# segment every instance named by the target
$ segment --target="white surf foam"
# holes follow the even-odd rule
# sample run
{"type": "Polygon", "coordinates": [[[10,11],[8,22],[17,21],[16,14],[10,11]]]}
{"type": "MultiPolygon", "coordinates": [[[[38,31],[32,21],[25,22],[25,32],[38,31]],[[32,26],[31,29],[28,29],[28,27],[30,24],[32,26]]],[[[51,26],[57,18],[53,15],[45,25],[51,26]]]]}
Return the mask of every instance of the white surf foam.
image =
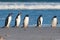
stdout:
{"type": "Polygon", "coordinates": [[[0,9],[60,9],[60,3],[59,3],[55,2],[57,3],[53,2],[0,2],[0,9]]]}

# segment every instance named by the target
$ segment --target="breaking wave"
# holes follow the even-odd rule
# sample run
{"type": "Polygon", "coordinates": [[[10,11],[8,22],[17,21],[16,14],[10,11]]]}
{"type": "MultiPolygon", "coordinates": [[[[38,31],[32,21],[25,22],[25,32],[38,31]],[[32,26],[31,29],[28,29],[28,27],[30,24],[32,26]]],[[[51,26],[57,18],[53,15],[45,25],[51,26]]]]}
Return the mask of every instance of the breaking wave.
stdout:
{"type": "Polygon", "coordinates": [[[60,9],[60,3],[54,2],[0,2],[0,9],[60,9]]]}

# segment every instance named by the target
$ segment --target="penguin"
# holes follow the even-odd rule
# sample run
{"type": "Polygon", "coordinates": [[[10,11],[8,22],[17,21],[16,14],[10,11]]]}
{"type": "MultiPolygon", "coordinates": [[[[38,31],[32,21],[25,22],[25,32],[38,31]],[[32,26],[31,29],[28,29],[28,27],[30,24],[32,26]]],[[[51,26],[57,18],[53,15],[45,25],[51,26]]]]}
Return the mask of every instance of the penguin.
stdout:
{"type": "Polygon", "coordinates": [[[12,20],[12,13],[8,14],[8,15],[5,20],[5,27],[9,28],[10,24],[12,20]]]}
{"type": "Polygon", "coordinates": [[[37,25],[38,27],[42,27],[43,19],[42,15],[40,15],[37,20],[37,25]]]}
{"type": "Polygon", "coordinates": [[[15,19],[15,27],[19,27],[21,20],[21,13],[18,13],[18,14],[15,19]]]}
{"type": "Polygon", "coordinates": [[[52,19],[52,25],[50,25],[54,28],[56,28],[56,27],[58,23],[57,16],[54,16],[52,19]]]}
{"type": "Polygon", "coordinates": [[[29,15],[26,15],[24,18],[23,26],[25,30],[28,26],[29,22],[29,15]]]}

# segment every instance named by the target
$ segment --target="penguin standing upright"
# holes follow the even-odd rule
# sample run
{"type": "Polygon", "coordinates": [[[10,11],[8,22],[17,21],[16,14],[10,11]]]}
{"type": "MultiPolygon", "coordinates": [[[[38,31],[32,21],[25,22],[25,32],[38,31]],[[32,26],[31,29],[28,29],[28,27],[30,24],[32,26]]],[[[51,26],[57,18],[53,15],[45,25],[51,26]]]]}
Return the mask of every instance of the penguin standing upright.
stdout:
{"type": "Polygon", "coordinates": [[[42,15],[40,15],[37,20],[37,26],[40,27],[41,27],[43,22],[43,18],[42,15]]]}
{"type": "Polygon", "coordinates": [[[56,27],[58,23],[57,16],[54,16],[52,19],[52,27],[55,28],[56,27]]]}
{"type": "Polygon", "coordinates": [[[25,30],[28,26],[29,22],[29,15],[26,15],[24,18],[23,28],[24,26],[25,30]]]}
{"type": "Polygon", "coordinates": [[[21,19],[21,13],[20,13],[16,16],[15,21],[15,26],[18,27],[19,27],[21,19]]]}
{"type": "Polygon", "coordinates": [[[5,21],[5,27],[9,28],[12,18],[12,13],[10,13],[7,17],[5,21]]]}

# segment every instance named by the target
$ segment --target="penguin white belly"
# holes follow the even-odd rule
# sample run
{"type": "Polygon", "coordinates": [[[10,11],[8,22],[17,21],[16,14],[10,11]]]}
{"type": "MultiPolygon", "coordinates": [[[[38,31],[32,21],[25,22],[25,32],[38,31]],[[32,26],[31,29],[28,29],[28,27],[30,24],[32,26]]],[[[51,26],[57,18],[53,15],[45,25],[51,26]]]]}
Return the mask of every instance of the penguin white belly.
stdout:
{"type": "Polygon", "coordinates": [[[57,19],[55,17],[52,22],[52,27],[56,27],[57,23],[57,19]]]}
{"type": "Polygon", "coordinates": [[[29,17],[26,17],[24,21],[24,27],[27,27],[29,22],[29,17]]]}
{"type": "Polygon", "coordinates": [[[42,26],[43,20],[42,16],[40,19],[41,23],[42,26]]]}
{"type": "Polygon", "coordinates": [[[19,15],[18,18],[16,20],[17,24],[15,25],[18,26],[20,25],[20,22],[21,20],[19,15]]]}
{"type": "Polygon", "coordinates": [[[10,25],[10,23],[12,18],[11,15],[8,19],[7,27],[11,26],[10,25]]]}

